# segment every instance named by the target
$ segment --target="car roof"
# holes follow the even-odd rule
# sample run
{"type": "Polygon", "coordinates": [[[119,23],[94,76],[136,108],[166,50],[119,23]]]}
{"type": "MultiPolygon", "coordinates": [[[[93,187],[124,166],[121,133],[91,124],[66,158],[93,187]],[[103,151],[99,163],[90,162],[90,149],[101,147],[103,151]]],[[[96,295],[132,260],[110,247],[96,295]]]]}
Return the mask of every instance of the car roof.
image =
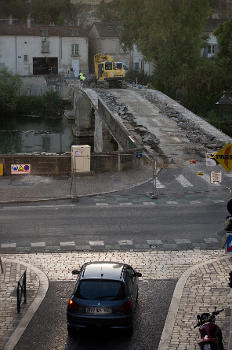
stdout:
{"type": "Polygon", "coordinates": [[[83,268],[81,272],[81,279],[96,279],[100,278],[102,279],[123,280],[123,272],[124,268],[130,266],[128,265],[123,263],[115,262],[108,262],[104,261],[102,262],[90,262],[83,265],[83,268]]]}

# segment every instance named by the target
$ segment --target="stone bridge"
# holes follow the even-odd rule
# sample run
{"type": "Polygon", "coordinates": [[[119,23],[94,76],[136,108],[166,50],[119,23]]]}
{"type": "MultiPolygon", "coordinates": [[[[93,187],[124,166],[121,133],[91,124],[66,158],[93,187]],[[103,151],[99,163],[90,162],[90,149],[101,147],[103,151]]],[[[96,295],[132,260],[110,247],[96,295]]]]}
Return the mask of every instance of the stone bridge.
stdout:
{"type": "Polygon", "coordinates": [[[215,151],[219,149],[227,143],[231,142],[231,138],[223,133],[201,118],[197,116],[167,96],[156,90],[122,89],[102,90],[74,87],[72,95],[72,102],[74,110],[75,120],[74,134],[77,136],[85,136],[94,135],[94,153],[108,152],[131,153],[138,154],[137,152],[143,150],[143,154],[151,158],[155,158],[164,163],[174,163],[178,165],[182,165],[191,159],[199,159],[205,157],[205,153],[215,151]]]}

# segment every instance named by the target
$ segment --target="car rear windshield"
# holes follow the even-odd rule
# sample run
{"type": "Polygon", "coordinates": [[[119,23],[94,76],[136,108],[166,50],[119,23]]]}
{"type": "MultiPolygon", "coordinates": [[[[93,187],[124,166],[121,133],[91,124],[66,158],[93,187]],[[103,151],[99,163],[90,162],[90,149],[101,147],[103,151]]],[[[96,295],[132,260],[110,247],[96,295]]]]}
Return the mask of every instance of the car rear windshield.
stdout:
{"type": "Polygon", "coordinates": [[[82,299],[99,300],[97,299],[106,300],[112,300],[123,299],[125,296],[125,287],[123,283],[119,281],[105,280],[81,280],[75,294],[76,297],[82,299]]]}

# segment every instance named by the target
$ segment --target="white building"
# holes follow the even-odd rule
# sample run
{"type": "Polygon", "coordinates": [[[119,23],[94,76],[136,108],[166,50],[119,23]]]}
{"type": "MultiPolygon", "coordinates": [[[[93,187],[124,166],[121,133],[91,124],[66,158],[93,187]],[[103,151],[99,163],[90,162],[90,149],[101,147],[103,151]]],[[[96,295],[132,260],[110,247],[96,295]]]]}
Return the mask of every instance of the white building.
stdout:
{"type": "Polygon", "coordinates": [[[147,75],[152,75],[153,71],[154,73],[155,66],[154,68],[154,63],[145,61],[144,57],[135,44],[134,44],[132,48],[131,57],[131,68],[136,71],[145,73],[147,75]]]}
{"type": "Polygon", "coordinates": [[[73,71],[76,77],[80,72],[88,73],[88,35],[79,28],[71,26],[39,25],[31,25],[29,20],[27,24],[0,24],[0,69],[5,67],[13,73],[17,73],[22,76],[41,75],[53,73],[58,75],[59,73],[68,74],[73,71]]]}

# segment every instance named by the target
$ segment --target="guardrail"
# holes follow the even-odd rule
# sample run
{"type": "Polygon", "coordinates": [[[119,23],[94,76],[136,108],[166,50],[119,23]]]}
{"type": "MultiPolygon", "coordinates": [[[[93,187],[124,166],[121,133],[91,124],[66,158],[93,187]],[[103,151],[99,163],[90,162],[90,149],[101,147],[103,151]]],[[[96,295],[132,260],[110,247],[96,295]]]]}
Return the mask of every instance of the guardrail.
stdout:
{"type": "Polygon", "coordinates": [[[18,282],[17,289],[17,313],[20,313],[21,303],[22,305],[22,299],[24,299],[23,302],[25,305],[27,301],[26,298],[26,269],[23,274],[21,276],[18,282]]]}

